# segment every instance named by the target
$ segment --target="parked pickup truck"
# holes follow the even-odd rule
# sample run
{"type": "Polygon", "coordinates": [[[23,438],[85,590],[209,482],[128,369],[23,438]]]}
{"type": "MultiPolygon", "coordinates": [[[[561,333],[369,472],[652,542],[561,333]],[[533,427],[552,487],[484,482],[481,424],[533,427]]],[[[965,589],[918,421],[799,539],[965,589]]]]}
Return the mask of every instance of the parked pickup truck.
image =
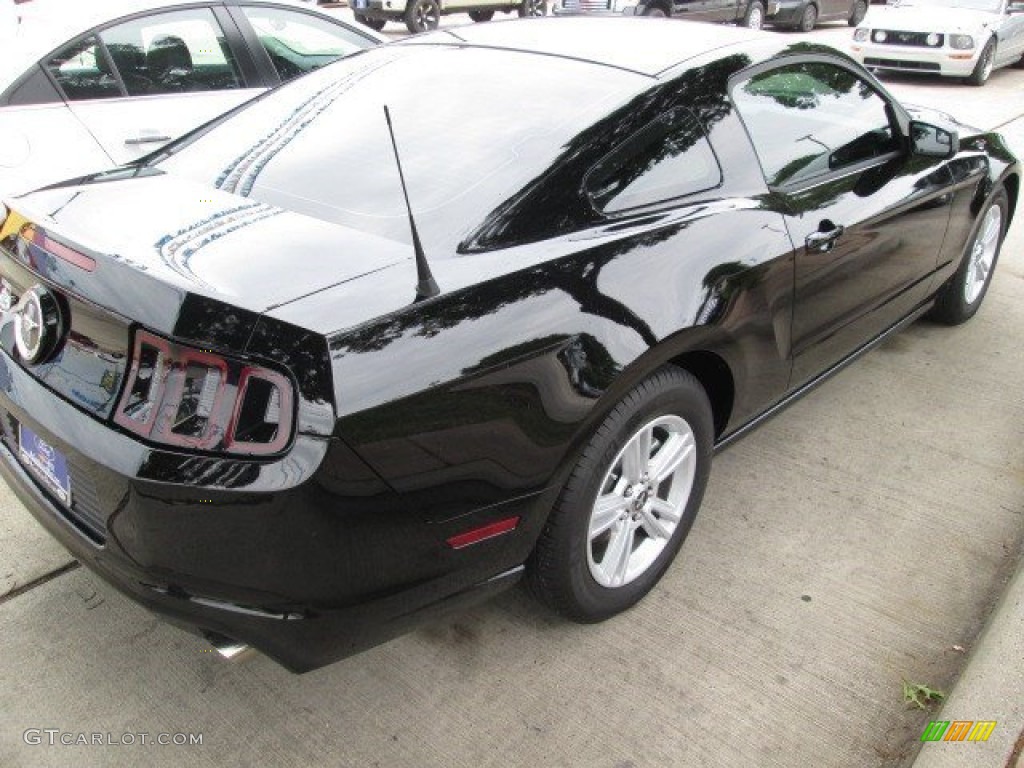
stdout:
{"type": "Polygon", "coordinates": [[[348,0],[357,21],[377,31],[382,30],[387,21],[404,21],[409,31],[414,34],[436,29],[441,16],[456,13],[467,13],[474,22],[488,22],[497,11],[508,13],[516,13],[521,17],[542,16],[547,14],[547,0],[348,0]]]}

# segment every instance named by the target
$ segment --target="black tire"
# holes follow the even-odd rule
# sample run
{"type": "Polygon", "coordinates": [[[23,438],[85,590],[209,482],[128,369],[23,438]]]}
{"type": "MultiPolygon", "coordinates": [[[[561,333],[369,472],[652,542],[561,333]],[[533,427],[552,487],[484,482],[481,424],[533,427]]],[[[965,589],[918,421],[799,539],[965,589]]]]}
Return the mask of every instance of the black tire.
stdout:
{"type": "Polygon", "coordinates": [[[478,10],[474,11],[470,11],[468,14],[474,22],[486,22],[491,20],[495,14],[494,10],[478,10]]]}
{"type": "Polygon", "coordinates": [[[763,29],[765,8],[761,0],[752,0],[749,4],[742,23],[742,26],[753,29],[763,29]]]}
{"type": "Polygon", "coordinates": [[[666,18],[668,15],[661,7],[648,5],[644,7],[644,9],[641,15],[656,18],[666,18]]]}
{"type": "Polygon", "coordinates": [[[354,15],[356,21],[376,31],[381,31],[384,27],[386,23],[386,19],[369,18],[359,14],[354,15]]]}
{"type": "Polygon", "coordinates": [[[851,11],[851,14],[848,20],[848,25],[852,27],[858,26],[863,20],[868,10],[868,5],[867,0],[856,0],[851,11]]]}
{"type": "Polygon", "coordinates": [[[547,15],[547,0],[523,0],[518,9],[518,15],[521,17],[539,17],[547,15]]]}
{"type": "MultiPolygon", "coordinates": [[[[599,426],[580,455],[550,515],[527,566],[527,585],[537,598],[571,620],[588,623],[604,620],[635,605],[659,580],[672,561],[690,529],[700,505],[711,466],[713,438],[713,418],[707,396],[698,381],[689,372],[667,365],[637,385],[617,404],[599,426]],[[590,536],[591,515],[599,493],[609,494],[606,480],[618,489],[625,480],[625,463],[616,464],[631,439],[659,418],[674,419],[690,428],[693,446],[685,461],[693,460],[689,493],[678,500],[681,505],[678,522],[649,563],[623,584],[604,587],[595,577],[591,563],[593,542],[590,536]],[[619,478],[612,473],[617,466],[623,467],[619,478]]],[[[646,533],[646,523],[635,528],[640,505],[661,494],[676,480],[674,476],[652,491],[650,487],[633,495],[629,486],[622,492],[626,505],[607,529],[610,550],[612,537],[633,523],[636,533],[622,549],[628,562],[639,548],[657,540],[646,533]]],[[[654,458],[667,441],[651,444],[654,458]]]]}
{"type": "Polygon", "coordinates": [[[405,23],[410,33],[416,34],[431,30],[437,29],[440,17],[440,8],[438,0],[409,0],[404,16],[405,23]]]}
{"type": "Polygon", "coordinates": [[[984,47],[972,74],[965,79],[967,83],[974,86],[981,86],[985,84],[989,78],[993,69],[993,65],[995,49],[995,41],[990,37],[984,47]]]}
{"type": "Polygon", "coordinates": [[[927,316],[937,322],[948,325],[962,324],[974,316],[983,302],[996,266],[1008,223],[1009,202],[1005,189],[1001,188],[987,201],[978,218],[959,267],[952,277],[945,283],[936,296],[936,303],[927,316]],[[976,247],[984,241],[986,217],[993,206],[1000,209],[1000,224],[995,246],[995,251],[980,289],[975,296],[969,298],[968,281],[974,282],[976,290],[978,265],[974,257],[976,247]]]}
{"type": "Polygon", "coordinates": [[[812,3],[808,3],[804,10],[797,27],[799,31],[807,33],[813,31],[817,23],[818,13],[817,7],[812,3]]]}

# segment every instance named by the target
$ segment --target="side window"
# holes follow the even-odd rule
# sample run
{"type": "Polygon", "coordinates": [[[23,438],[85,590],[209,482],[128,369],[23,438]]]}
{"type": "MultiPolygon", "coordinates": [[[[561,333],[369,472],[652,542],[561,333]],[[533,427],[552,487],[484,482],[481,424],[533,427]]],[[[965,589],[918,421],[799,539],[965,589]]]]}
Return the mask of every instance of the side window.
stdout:
{"type": "Polygon", "coordinates": [[[106,29],[99,34],[123,81],[129,95],[136,96],[233,89],[242,87],[241,77],[222,30],[210,9],[191,9],[153,15],[129,21],[106,29]]]}
{"type": "Polygon", "coordinates": [[[46,67],[59,85],[68,99],[73,101],[121,97],[122,93],[116,77],[112,73],[95,36],[91,36],[71,44],[50,58],[46,63],[46,67]]]}
{"type": "Polygon", "coordinates": [[[612,213],[663,202],[716,187],[721,183],[722,177],[718,163],[699,122],[687,110],[677,109],[663,115],[628,139],[607,155],[588,173],[585,183],[586,190],[595,208],[603,213],[612,213]]]}
{"type": "Polygon", "coordinates": [[[751,138],[769,185],[793,184],[876,157],[891,153],[900,147],[900,138],[894,129],[889,105],[869,84],[842,67],[822,62],[806,62],[781,67],[760,73],[733,86],[731,95],[751,138]]]}
{"type": "Polygon", "coordinates": [[[242,10],[268,54],[283,82],[375,44],[372,40],[346,28],[310,14],[278,8],[243,6],[242,10]]]}

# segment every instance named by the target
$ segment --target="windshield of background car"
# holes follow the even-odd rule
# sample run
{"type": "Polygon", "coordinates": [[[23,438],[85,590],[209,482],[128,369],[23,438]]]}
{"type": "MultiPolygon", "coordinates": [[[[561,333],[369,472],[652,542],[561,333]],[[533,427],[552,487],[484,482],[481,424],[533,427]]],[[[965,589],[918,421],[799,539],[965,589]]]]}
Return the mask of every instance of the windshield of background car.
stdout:
{"type": "Polygon", "coordinates": [[[895,5],[906,7],[949,8],[954,8],[983,11],[995,13],[1000,11],[1002,6],[1002,0],[902,0],[895,5]]]}
{"type": "Polygon", "coordinates": [[[458,242],[505,200],[542,174],[564,151],[572,138],[651,81],[627,72],[573,60],[488,49],[455,49],[441,46],[407,45],[371,49],[307,75],[259,100],[185,144],[174,147],[159,169],[266,203],[403,242],[410,242],[408,221],[383,106],[388,105],[418,229],[429,256],[453,253],[458,242]]]}

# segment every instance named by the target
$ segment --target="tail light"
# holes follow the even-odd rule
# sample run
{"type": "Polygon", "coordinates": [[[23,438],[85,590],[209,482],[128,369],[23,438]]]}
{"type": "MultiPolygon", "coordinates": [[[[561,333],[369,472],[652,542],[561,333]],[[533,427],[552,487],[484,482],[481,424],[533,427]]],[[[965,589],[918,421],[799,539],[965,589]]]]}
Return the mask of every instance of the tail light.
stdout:
{"type": "Polygon", "coordinates": [[[226,358],[208,351],[177,344],[144,331],[137,331],[128,378],[114,417],[116,423],[143,437],[161,444],[243,455],[264,455],[282,451],[289,442],[294,421],[294,389],[290,379],[278,371],[226,358]]]}

